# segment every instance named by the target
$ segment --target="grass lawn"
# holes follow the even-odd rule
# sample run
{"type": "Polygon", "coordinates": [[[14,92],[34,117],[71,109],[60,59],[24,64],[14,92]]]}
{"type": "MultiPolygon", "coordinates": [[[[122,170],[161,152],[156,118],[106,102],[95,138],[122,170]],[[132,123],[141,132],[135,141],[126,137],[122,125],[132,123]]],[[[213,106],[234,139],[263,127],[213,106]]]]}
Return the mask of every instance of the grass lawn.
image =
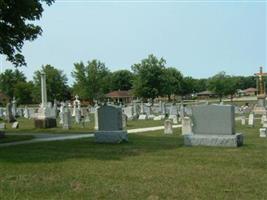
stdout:
{"type": "Polygon", "coordinates": [[[62,141],[7,147],[0,148],[0,199],[101,199],[147,199],[151,200],[160,199],[253,199],[267,199],[267,140],[259,137],[258,129],[259,123],[256,128],[241,127],[238,121],[237,126],[238,132],[245,133],[245,145],[240,148],[187,147],[183,147],[183,141],[178,128],[174,135],[169,136],[163,135],[162,131],[140,134],[129,134],[130,143],[112,145],[94,144],[93,138],[68,141],[62,141]]]}
{"type": "MultiPolygon", "coordinates": [[[[65,130],[61,128],[63,127],[59,124],[59,120],[57,123],[58,127],[57,128],[45,129],[37,129],[34,127],[34,123],[33,119],[18,118],[17,120],[19,121],[20,125],[19,124],[19,129],[12,129],[12,124],[6,124],[7,129],[6,130],[7,133],[22,133],[20,132],[27,133],[38,133],[42,132],[49,133],[76,133],[74,132],[81,133],[87,133],[91,131],[94,131],[94,118],[95,117],[91,116],[91,122],[85,123],[85,126],[80,125],[73,122],[73,128],[69,130],[65,130]]],[[[162,126],[164,123],[164,121],[144,120],[136,120],[132,121],[128,121],[127,129],[143,128],[145,127],[162,126]]]]}
{"type": "Polygon", "coordinates": [[[34,138],[33,136],[25,135],[6,135],[5,137],[0,139],[0,144],[5,143],[16,142],[20,141],[29,140],[34,138]]]}

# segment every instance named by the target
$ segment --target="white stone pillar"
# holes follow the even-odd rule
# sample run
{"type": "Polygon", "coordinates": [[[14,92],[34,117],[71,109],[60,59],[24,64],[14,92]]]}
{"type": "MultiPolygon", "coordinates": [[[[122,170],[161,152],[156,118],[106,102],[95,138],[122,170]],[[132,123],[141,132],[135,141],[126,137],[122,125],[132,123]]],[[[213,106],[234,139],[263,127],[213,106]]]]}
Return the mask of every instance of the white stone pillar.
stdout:
{"type": "Polygon", "coordinates": [[[47,103],[47,96],[46,81],[46,76],[44,72],[41,72],[41,92],[42,102],[42,106],[43,108],[46,107],[47,103]]]}

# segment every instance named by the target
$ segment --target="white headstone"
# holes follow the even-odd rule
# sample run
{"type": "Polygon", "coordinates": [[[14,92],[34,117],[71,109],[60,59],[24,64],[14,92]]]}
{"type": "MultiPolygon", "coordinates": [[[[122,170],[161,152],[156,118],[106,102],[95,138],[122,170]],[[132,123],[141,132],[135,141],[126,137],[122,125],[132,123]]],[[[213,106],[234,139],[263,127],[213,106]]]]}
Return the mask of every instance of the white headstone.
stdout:
{"type": "Polygon", "coordinates": [[[182,135],[188,134],[192,134],[192,123],[190,117],[184,117],[182,120],[182,135]]]}
{"type": "Polygon", "coordinates": [[[164,125],[164,134],[173,134],[172,121],[170,120],[165,120],[164,125]]]}
{"type": "Polygon", "coordinates": [[[246,116],[242,116],[241,119],[241,123],[242,125],[246,125],[246,116]]]}
{"type": "Polygon", "coordinates": [[[248,125],[254,127],[255,121],[254,117],[254,113],[250,113],[252,114],[249,114],[248,125]]]}
{"type": "Polygon", "coordinates": [[[12,128],[15,129],[19,128],[19,122],[15,121],[17,122],[15,122],[12,124],[12,128]]]}
{"type": "Polygon", "coordinates": [[[267,137],[266,132],[266,128],[261,128],[259,129],[260,135],[260,137],[265,137],[263,138],[267,137]]]}

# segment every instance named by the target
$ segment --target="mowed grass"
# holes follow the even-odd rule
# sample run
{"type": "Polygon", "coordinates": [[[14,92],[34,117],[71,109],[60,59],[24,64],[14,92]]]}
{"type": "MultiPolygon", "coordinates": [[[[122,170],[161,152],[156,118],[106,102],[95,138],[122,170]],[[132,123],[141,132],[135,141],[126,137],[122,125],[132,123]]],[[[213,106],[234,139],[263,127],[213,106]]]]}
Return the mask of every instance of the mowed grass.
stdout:
{"type": "MultiPolygon", "coordinates": [[[[73,121],[75,120],[73,117],[72,124],[72,129],[68,130],[63,129],[61,124],[59,124],[59,120],[57,120],[57,126],[56,128],[44,129],[38,129],[34,127],[34,123],[33,119],[19,118],[17,120],[19,123],[19,128],[17,129],[13,129],[12,127],[12,123],[6,123],[6,132],[9,133],[86,133],[94,131],[94,126],[95,124],[93,115],[91,115],[91,121],[83,124],[78,124],[73,121]]],[[[128,120],[127,127],[127,129],[143,128],[148,127],[161,126],[165,125],[163,120],[159,121],[149,120],[128,120]]]]}
{"type": "Polygon", "coordinates": [[[20,141],[29,140],[33,139],[35,137],[28,135],[7,135],[3,138],[0,138],[0,144],[5,143],[16,142],[20,141]]]}
{"type": "Polygon", "coordinates": [[[258,136],[259,123],[255,128],[243,127],[237,122],[237,132],[245,133],[245,146],[238,148],[192,147],[184,147],[180,129],[176,129],[175,134],[170,136],[163,135],[162,131],[139,134],[129,134],[130,142],[116,145],[94,144],[93,138],[68,141],[53,142],[0,148],[0,199],[110,199],[199,199],[267,199],[267,140],[258,136]]]}

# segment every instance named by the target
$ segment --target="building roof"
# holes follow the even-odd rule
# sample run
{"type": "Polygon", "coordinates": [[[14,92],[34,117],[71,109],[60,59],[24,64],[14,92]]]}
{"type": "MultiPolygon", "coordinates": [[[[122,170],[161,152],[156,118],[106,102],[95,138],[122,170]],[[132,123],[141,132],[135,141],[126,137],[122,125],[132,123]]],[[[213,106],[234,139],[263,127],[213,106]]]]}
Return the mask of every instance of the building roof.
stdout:
{"type": "Polygon", "coordinates": [[[115,98],[125,98],[132,97],[131,93],[129,92],[131,91],[123,91],[119,90],[117,91],[113,91],[107,94],[106,93],[106,97],[115,98]]]}
{"type": "Polygon", "coordinates": [[[210,91],[203,91],[196,94],[199,96],[206,95],[212,95],[216,94],[210,91]]]}
{"type": "Polygon", "coordinates": [[[242,91],[245,93],[256,92],[257,92],[257,89],[255,88],[248,88],[242,91]]]}

